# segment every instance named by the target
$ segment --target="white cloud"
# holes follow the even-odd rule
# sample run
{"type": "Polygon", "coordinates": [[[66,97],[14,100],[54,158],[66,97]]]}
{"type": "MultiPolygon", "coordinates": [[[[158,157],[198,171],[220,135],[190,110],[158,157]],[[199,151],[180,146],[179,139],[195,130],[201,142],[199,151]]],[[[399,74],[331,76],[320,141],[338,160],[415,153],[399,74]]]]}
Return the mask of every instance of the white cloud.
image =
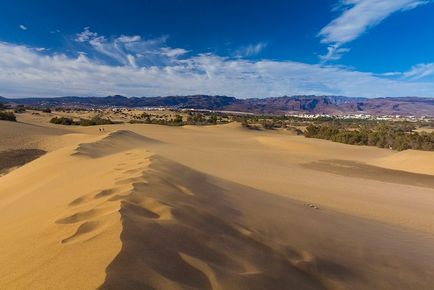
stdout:
{"type": "MultiPolygon", "coordinates": [[[[367,30],[377,25],[389,16],[395,12],[411,10],[421,5],[427,4],[433,0],[341,0],[339,7],[339,9],[343,10],[342,14],[324,27],[319,34],[322,43],[329,44],[329,51],[334,48],[336,50],[343,45],[354,40],[364,33],[367,30]]],[[[331,60],[339,59],[342,54],[334,56],[331,60]]]]}
{"type": "Polygon", "coordinates": [[[165,47],[161,48],[161,53],[166,56],[171,58],[173,57],[177,57],[185,54],[189,52],[190,51],[180,48],[174,48],[165,47]]]}
{"type": "Polygon", "coordinates": [[[128,43],[141,41],[141,36],[135,35],[136,36],[131,36],[121,35],[121,36],[117,38],[117,41],[125,43],[128,43]]]}
{"type": "Polygon", "coordinates": [[[378,74],[380,76],[386,77],[390,77],[401,76],[402,74],[402,72],[387,72],[378,74]]]}
{"type": "Polygon", "coordinates": [[[106,37],[91,31],[89,27],[86,27],[83,32],[76,35],[76,41],[89,46],[88,49],[93,49],[95,57],[98,58],[102,62],[108,62],[109,64],[137,66],[154,65],[160,65],[167,64],[188,52],[189,51],[179,48],[171,48],[166,45],[167,36],[151,39],[144,40],[138,35],[129,36],[123,35],[116,37],[106,37]]]}
{"type": "Polygon", "coordinates": [[[27,31],[28,27],[22,24],[20,24],[19,27],[20,29],[25,31],[26,29],[27,31]]]}
{"type": "Polygon", "coordinates": [[[421,63],[413,66],[407,71],[401,72],[397,71],[378,74],[378,76],[407,81],[417,82],[421,82],[434,81],[434,63],[421,63]]]}
{"type": "Polygon", "coordinates": [[[263,42],[262,42],[255,44],[251,44],[247,46],[243,47],[242,47],[236,51],[236,56],[241,57],[248,57],[257,55],[263,51],[267,46],[267,43],[263,42]]]}
{"type": "Polygon", "coordinates": [[[75,40],[78,42],[85,42],[90,40],[91,39],[98,37],[98,34],[90,31],[90,27],[85,27],[83,32],[77,34],[75,40]]]}
{"type": "MultiPolygon", "coordinates": [[[[8,43],[0,43],[0,95],[16,97],[33,96],[62,96],[66,95],[93,96],[104,96],[114,94],[121,94],[129,96],[149,96],[198,94],[225,95],[241,97],[259,97],[304,94],[320,94],[375,97],[373,96],[403,96],[414,95],[434,97],[434,83],[401,79],[392,79],[336,66],[304,64],[299,62],[263,60],[255,61],[238,58],[229,58],[208,54],[193,55],[181,58],[167,56],[167,51],[177,51],[177,48],[170,48],[161,40],[141,40],[137,43],[132,41],[133,46],[149,48],[149,41],[153,42],[152,51],[160,57],[169,60],[165,63],[146,65],[134,54],[126,54],[125,64],[111,64],[102,62],[99,58],[92,58],[92,50],[82,54],[77,49],[77,57],[70,57],[63,54],[55,54],[20,45],[8,43]]],[[[109,41],[105,39],[94,40],[101,36],[94,36],[93,40],[112,47],[117,40],[109,41]]]]}
{"type": "Polygon", "coordinates": [[[414,66],[408,71],[403,73],[402,76],[407,79],[416,80],[424,79],[425,78],[434,76],[434,63],[425,63],[421,64],[418,64],[414,66]]]}
{"type": "Polygon", "coordinates": [[[348,48],[342,48],[337,45],[331,45],[326,49],[328,50],[326,55],[322,55],[320,56],[320,60],[323,62],[338,60],[342,57],[342,55],[351,50],[348,48]]]}
{"type": "Polygon", "coordinates": [[[332,43],[340,45],[350,42],[357,38],[368,29],[378,24],[394,12],[409,10],[421,5],[426,4],[431,1],[421,0],[343,0],[342,3],[345,7],[342,14],[322,29],[319,34],[322,38],[322,43],[332,43]]]}

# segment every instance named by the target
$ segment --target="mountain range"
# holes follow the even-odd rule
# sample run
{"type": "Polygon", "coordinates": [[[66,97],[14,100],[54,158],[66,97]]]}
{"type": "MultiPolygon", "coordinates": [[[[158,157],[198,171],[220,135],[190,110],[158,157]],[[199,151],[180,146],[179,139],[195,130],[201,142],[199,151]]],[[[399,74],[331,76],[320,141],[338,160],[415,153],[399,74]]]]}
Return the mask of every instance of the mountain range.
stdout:
{"type": "Polygon", "coordinates": [[[129,108],[152,107],[160,107],[176,109],[191,109],[244,112],[263,114],[295,114],[299,113],[314,114],[331,114],[335,115],[350,114],[356,114],[418,116],[434,116],[434,98],[409,97],[383,98],[356,98],[340,96],[325,96],[305,95],[262,98],[239,99],[234,97],[201,95],[155,97],[126,97],[118,95],[103,97],[79,97],[73,96],[53,98],[24,98],[16,99],[0,97],[0,102],[18,105],[54,107],[125,107],[129,108]]]}

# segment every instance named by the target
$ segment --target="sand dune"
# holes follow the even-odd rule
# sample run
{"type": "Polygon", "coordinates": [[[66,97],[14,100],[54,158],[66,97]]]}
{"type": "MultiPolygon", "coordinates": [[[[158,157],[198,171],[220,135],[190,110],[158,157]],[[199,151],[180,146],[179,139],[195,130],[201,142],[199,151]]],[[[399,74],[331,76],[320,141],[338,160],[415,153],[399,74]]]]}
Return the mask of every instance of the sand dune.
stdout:
{"type": "Polygon", "coordinates": [[[0,151],[0,161],[1,159],[0,168],[0,176],[5,174],[12,170],[17,168],[45,154],[45,151],[38,149],[12,149],[10,150],[0,151]]]}
{"type": "Polygon", "coordinates": [[[381,158],[373,162],[374,165],[397,170],[402,170],[407,171],[410,169],[411,171],[423,174],[434,175],[434,153],[425,151],[405,150],[406,151],[399,152],[387,157],[381,158]]]}
{"type": "Polygon", "coordinates": [[[406,288],[416,284],[422,287],[434,281],[413,279],[424,271],[427,278],[434,265],[431,259],[425,256],[429,248],[416,251],[411,259],[417,259],[423,266],[410,266],[404,257],[395,256],[397,249],[411,251],[414,246],[424,245],[424,240],[412,239],[415,244],[411,245],[404,243],[410,236],[405,232],[329,212],[316,211],[302,204],[243,186],[208,176],[158,156],[151,156],[149,170],[144,172],[142,182],[136,182],[130,195],[123,199],[120,212],[122,217],[122,249],[107,269],[107,277],[101,289],[319,289],[349,287],[356,289],[376,288],[386,285],[406,288]],[[372,251],[382,254],[380,260],[387,261],[388,266],[359,262],[372,259],[372,251]],[[405,275],[400,278],[395,277],[393,267],[399,267],[405,275]],[[358,241],[358,244],[346,244],[349,237],[358,241]],[[331,243],[327,246],[322,244],[321,239],[326,239],[331,243]],[[373,241],[369,235],[375,233],[380,235],[373,241]],[[352,250],[358,251],[356,256],[351,255],[352,250]],[[379,282],[382,278],[390,282],[379,282]]]}
{"type": "Polygon", "coordinates": [[[35,124],[19,123],[3,121],[0,121],[0,136],[3,136],[0,139],[0,150],[13,149],[33,148],[46,149],[53,149],[48,147],[51,139],[60,136],[70,133],[67,129],[59,128],[55,128],[43,127],[39,125],[35,124]]]}
{"type": "Polygon", "coordinates": [[[225,194],[227,190],[218,186],[207,176],[158,156],[152,156],[150,160],[149,170],[144,172],[142,181],[134,183],[134,188],[128,196],[122,198],[120,211],[123,230],[121,235],[122,249],[107,269],[107,277],[101,289],[264,289],[276,287],[282,289],[291,283],[305,289],[323,289],[321,281],[312,275],[303,272],[289,261],[287,256],[269,246],[258,236],[241,222],[242,213],[230,204],[225,194]]]}
{"type": "MultiPolygon", "coordinates": [[[[431,274],[434,270],[434,215],[432,211],[434,187],[432,175],[382,169],[372,165],[381,158],[391,158],[395,155],[387,150],[359,147],[266,132],[247,131],[234,124],[224,126],[175,128],[162,126],[124,125],[105,126],[107,133],[101,133],[95,128],[72,128],[53,132],[50,127],[30,139],[48,138],[53,144],[45,147],[48,153],[0,178],[0,289],[433,289],[434,279],[431,274]]],[[[27,124],[13,124],[26,132],[27,124]]],[[[13,131],[1,122],[0,129],[13,131]]],[[[12,146],[13,137],[6,147],[12,146]]]]}
{"type": "Polygon", "coordinates": [[[148,137],[143,136],[130,131],[120,130],[118,131],[112,132],[105,136],[100,140],[93,142],[80,144],[77,148],[74,154],[78,156],[84,156],[94,158],[102,157],[110,155],[137,148],[143,148],[149,145],[161,143],[161,142],[148,137]]]}

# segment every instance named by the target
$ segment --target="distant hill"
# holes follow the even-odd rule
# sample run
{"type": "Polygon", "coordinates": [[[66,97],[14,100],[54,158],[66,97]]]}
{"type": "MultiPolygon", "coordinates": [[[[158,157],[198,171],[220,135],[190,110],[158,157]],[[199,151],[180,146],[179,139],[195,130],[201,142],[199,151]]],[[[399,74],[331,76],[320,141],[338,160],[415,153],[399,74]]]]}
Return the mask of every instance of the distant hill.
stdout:
{"type": "Polygon", "coordinates": [[[287,96],[268,98],[237,99],[233,97],[200,95],[155,97],[133,97],[129,98],[122,96],[117,95],[105,97],[77,97],[73,96],[54,98],[33,98],[11,99],[0,97],[0,102],[26,105],[31,106],[68,107],[72,106],[77,107],[162,107],[178,109],[184,108],[229,111],[235,111],[268,114],[306,113],[315,114],[348,114],[399,115],[434,116],[434,98],[405,97],[401,98],[353,98],[341,96],[287,96]]]}

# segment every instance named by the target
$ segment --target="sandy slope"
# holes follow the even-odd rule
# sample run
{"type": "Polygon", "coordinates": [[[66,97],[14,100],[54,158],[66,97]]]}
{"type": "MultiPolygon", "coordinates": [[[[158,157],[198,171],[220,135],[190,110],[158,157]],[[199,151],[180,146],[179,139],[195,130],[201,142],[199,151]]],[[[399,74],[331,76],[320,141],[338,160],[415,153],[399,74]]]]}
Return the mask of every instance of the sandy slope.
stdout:
{"type": "Polygon", "coordinates": [[[424,174],[434,175],[434,167],[433,152],[429,152],[410,150],[399,152],[387,157],[381,158],[373,162],[372,164],[383,167],[392,169],[401,170],[408,170],[409,168],[414,172],[424,174]]]}
{"type": "Polygon", "coordinates": [[[106,126],[106,133],[99,132],[97,128],[62,127],[54,128],[40,125],[34,136],[30,124],[12,124],[4,122],[0,124],[3,136],[9,137],[2,148],[10,148],[15,142],[46,149],[49,153],[0,178],[0,289],[335,289],[432,289],[434,285],[434,222],[434,176],[420,174],[423,163],[434,161],[432,153],[426,154],[422,162],[417,160],[418,152],[404,152],[408,161],[399,168],[406,172],[373,166],[377,162],[394,158],[397,153],[386,150],[345,145],[276,133],[247,131],[234,124],[224,126],[179,128],[141,125],[120,125],[106,126]],[[321,209],[310,208],[306,203],[313,203],[321,209]]]}
{"type": "Polygon", "coordinates": [[[145,166],[138,164],[134,157],[148,155],[147,151],[140,149],[131,151],[131,156],[124,155],[121,151],[117,154],[112,154],[100,160],[76,156],[73,146],[50,153],[3,177],[1,183],[0,206],[2,210],[0,225],[3,233],[0,238],[1,247],[8,250],[0,252],[0,258],[2,271],[0,284],[7,289],[94,289],[104,280],[106,267],[121,248],[119,237],[121,229],[119,212],[120,204],[106,201],[108,194],[127,192],[132,187],[129,182],[122,184],[122,178],[131,178],[133,174],[123,175],[119,169],[124,163],[130,171],[145,166]]]}

